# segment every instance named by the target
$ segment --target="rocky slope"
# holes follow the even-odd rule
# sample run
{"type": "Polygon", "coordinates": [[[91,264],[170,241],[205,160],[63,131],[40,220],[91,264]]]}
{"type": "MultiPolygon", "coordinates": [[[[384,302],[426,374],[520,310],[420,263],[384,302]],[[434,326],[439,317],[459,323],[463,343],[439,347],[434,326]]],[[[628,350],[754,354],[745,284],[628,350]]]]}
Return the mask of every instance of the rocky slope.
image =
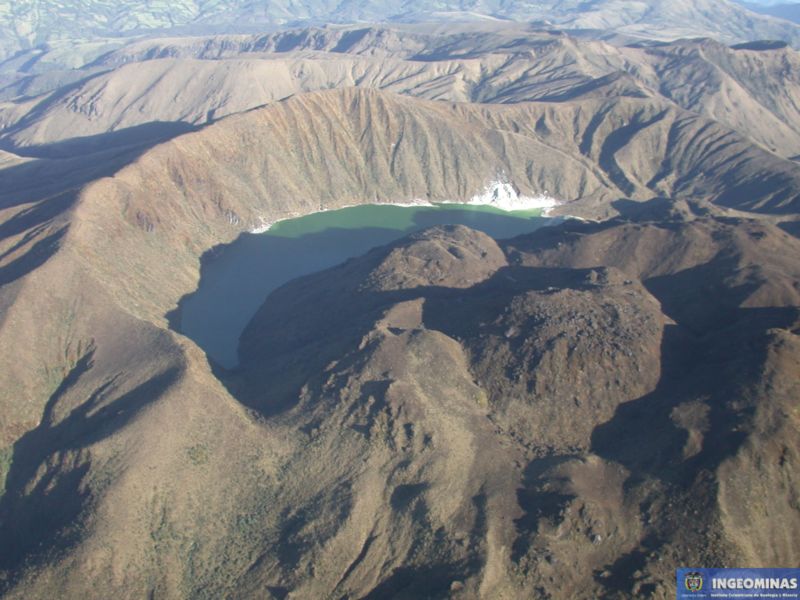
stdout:
{"type": "Polygon", "coordinates": [[[327,516],[318,514],[291,538],[305,541],[290,570],[270,556],[250,576],[253,580],[283,572],[289,588],[303,593],[332,588],[335,595],[409,597],[423,593],[453,597],[545,595],[556,598],[669,596],[674,564],[790,564],[796,554],[797,420],[792,416],[800,364],[797,241],[755,222],[673,218],[666,221],[563,226],[498,245],[484,236],[461,228],[426,232],[331,271],[299,280],[272,294],[242,339],[243,372],[237,383],[241,398],[250,406],[308,433],[311,447],[339,457],[339,447],[358,444],[355,473],[347,462],[315,479],[294,511],[307,516],[322,490],[343,484],[359,498],[383,489],[384,507],[346,517],[335,539],[369,530],[364,542],[353,544],[346,578],[296,578],[338,547],[315,535],[327,516]],[[407,527],[417,525],[416,540],[436,531],[428,551],[424,540],[393,568],[386,565],[387,541],[397,539],[401,555],[407,527]],[[766,523],[764,514],[782,514],[790,532],[766,523]],[[374,591],[377,571],[392,575],[374,591]],[[435,568],[421,556],[436,552],[435,568]]]}
{"type": "MultiPolygon", "coordinates": [[[[555,598],[671,597],[675,564],[791,565],[796,562],[798,423],[795,414],[800,356],[800,242],[776,227],[749,220],[693,215],[697,207],[658,201],[640,205],[632,216],[602,223],[568,223],[502,243],[463,227],[428,230],[334,269],[293,282],[271,295],[242,338],[242,369],[216,380],[197,348],[156,322],[183,282],[177,244],[202,246],[211,236],[182,241],[177,226],[141,230],[138,251],[121,229],[105,233],[119,245],[116,282],[91,251],[106,252],[92,226],[110,218],[82,198],[56,255],[3,290],[3,338],[27,334],[31,344],[3,348],[2,360],[20,374],[45,364],[50,391],[5,385],[4,433],[14,448],[0,507],[6,597],[95,597],[95,593],[164,597],[332,597],[508,597],[543,595],[555,598]],[[136,306],[138,286],[149,286],[156,307],[136,306]],[[135,252],[160,256],[165,269],[153,260],[137,263],[135,252]]],[[[224,220],[209,213],[206,223],[223,233],[224,220]]]]}
{"type": "MultiPolygon", "coordinates": [[[[393,574],[378,590],[390,597],[412,597],[430,589],[444,597],[669,597],[674,564],[790,564],[797,552],[796,462],[798,421],[792,416],[800,364],[797,241],[753,221],[678,220],[561,226],[498,246],[486,237],[461,228],[429,231],[328,272],[293,282],[271,296],[242,338],[241,398],[259,412],[274,413],[309,434],[311,445],[338,455],[338,444],[360,443],[357,476],[343,464],[307,490],[309,500],[344,477],[353,490],[378,477],[387,499],[383,509],[345,519],[343,527],[372,531],[348,573],[360,575],[329,582],[335,594],[371,598],[362,581],[378,569],[393,574]],[[436,569],[414,561],[420,549],[405,558],[417,566],[378,567],[386,552],[380,540],[403,539],[404,530],[386,530],[388,510],[403,524],[407,510],[438,540],[436,569]],[[762,514],[782,514],[791,532],[767,524],[762,514]]],[[[309,567],[326,554],[326,541],[310,542],[316,527],[306,523],[308,553],[295,564],[309,567]]],[[[258,567],[265,573],[285,572],[291,589],[318,590],[274,560],[258,567]]]]}
{"type": "MultiPolygon", "coordinates": [[[[799,363],[797,241],[755,222],[707,220],[569,225],[497,245],[483,236],[460,228],[427,232],[332,271],[293,282],[270,297],[242,339],[241,398],[260,412],[282,411],[282,418],[310,434],[313,446],[332,447],[343,438],[362,438],[351,494],[370,473],[403,501],[388,504],[399,513],[413,509],[423,528],[438,532],[440,568],[396,569],[381,593],[410,597],[432,587],[444,597],[531,596],[578,598],[646,596],[669,597],[674,564],[791,564],[798,548],[781,526],[769,524],[764,514],[778,514],[791,531],[800,525],[796,502],[797,419],[793,416],[799,363]],[[437,509],[444,503],[457,518],[439,516],[437,509]],[[386,464],[386,447],[396,462],[386,464]]],[[[365,574],[385,551],[380,543],[364,546],[353,569],[365,574]]],[[[355,578],[345,578],[335,592],[361,597],[370,595],[355,578]]],[[[384,532],[380,518],[369,539],[405,539],[403,532],[384,532]]],[[[299,565],[326,553],[323,541],[299,565]]],[[[287,572],[291,589],[309,589],[287,572]]],[[[281,572],[281,566],[264,566],[264,573],[281,572]]]]}

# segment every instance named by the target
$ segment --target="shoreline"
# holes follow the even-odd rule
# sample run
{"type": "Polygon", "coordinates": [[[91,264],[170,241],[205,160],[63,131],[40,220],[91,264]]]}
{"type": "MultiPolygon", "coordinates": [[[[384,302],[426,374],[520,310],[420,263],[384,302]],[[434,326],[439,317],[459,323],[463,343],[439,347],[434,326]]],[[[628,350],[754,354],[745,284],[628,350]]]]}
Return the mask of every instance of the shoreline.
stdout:
{"type": "Polygon", "coordinates": [[[270,221],[262,218],[260,223],[256,228],[246,231],[251,234],[260,234],[268,232],[273,226],[280,222],[311,215],[361,206],[393,206],[406,208],[421,207],[435,207],[451,205],[474,206],[489,206],[507,212],[542,210],[541,216],[547,218],[552,209],[558,207],[564,203],[550,196],[546,192],[532,197],[519,195],[510,184],[497,181],[490,184],[479,194],[466,201],[445,200],[436,202],[421,199],[401,202],[370,202],[344,205],[333,208],[324,208],[308,213],[299,213],[270,221]]]}

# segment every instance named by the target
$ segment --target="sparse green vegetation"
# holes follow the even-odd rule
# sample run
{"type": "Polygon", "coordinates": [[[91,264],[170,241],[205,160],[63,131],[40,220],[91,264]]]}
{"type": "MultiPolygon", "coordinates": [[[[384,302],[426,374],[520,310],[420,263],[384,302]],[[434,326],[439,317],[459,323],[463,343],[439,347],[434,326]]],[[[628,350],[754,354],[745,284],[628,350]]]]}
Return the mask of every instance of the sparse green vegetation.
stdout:
{"type": "Polygon", "coordinates": [[[209,450],[205,444],[197,444],[187,449],[187,454],[191,462],[196,466],[206,465],[209,459],[209,450]]]}
{"type": "Polygon", "coordinates": [[[5,482],[11,466],[13,458],[13,447],[7,447],[5,448],[0,448],[0,498],[5,492],[5,482]]]}
{"type": "Polygon", "coordinates": [[[489,400],[488,396],[485,391],[481,387],[476,387],[475,395],[475,399],[478,405],[483,408],[489,408],[489,400]]]}

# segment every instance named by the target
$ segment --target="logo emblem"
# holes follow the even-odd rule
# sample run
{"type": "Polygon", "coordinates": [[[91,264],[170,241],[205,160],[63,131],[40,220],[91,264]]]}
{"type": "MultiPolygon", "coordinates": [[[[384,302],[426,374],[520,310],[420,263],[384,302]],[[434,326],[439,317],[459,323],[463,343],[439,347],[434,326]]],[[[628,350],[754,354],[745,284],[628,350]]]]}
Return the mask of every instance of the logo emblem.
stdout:
{"type": "Polygon", "coordinates": [[[692,592],[697,592],[703,589],[703,579],[702,575],[698,572],[688,572],[685,577],[685,585],[686,589],[692,592]]]}

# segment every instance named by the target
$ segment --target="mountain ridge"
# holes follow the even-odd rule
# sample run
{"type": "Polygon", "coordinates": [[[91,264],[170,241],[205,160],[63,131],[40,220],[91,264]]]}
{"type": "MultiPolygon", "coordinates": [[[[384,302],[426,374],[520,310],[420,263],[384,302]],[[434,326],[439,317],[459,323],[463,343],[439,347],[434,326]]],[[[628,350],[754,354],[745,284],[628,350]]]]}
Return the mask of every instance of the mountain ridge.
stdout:
{"type": "Polygon", "coordinates": [[[711,34],[727,41],[749,41],[766,38],[783,39],[796,45],[800,39],[797,27],[789,22],[756,14],[726,0],[704,0],[700,3],[664,3],[653,1],[621,10],[613,0],[594,0],[590,3],[560,2],[483,2],[464,12],[463,2],[440,2],[434,7],[409,0],[398,6],[377,2],[307,0],[300,2],[273,1],[267,6],[257,7],[242,0],[233,5],[213,2],[177,2],[168,7],[143,5],[142,1],[115,4],[113,8],[95,0],[90,8],[74,0],[61,0],[59,15],[37,9],[36,2],[28,6],[15,6],[8,0],[0,4],[0,28],[6,41],[2,46],[2,55],[8,56],[19,50],[43,44],[50,40],[85,38],[87,29],[99,38],[181,28],[186,34],[193,27],[207,33],[209,28],[228,28],[279,27],[295,24],[335,23],[450,20],[473,20],[483,15],[524,22],[539,21],[551,27],[609,30],[645,37],[671,38],[699,36],[711,34]],[[91,15],[92,22],[86,23],[87,15],[91,15]]]}
{"type": "Polygon", "coordinates": [[[492,38],[475,41],[474,36],[411,33],[380,28],[348,30],[302,30],[284,46],[285,35],[188,41],[182,40],[151,41],[107,56],[104,63],[93,66],[80,83],[42,95],[13,99],[0,104],[1,139],[9,150],[24,154],[26,146],[51,146],[56,153],[71,154],[94,136],[138,127],[137,137],[183,122],[189,128],[300,93],[337,87],[360,86],[442,101],[510,104],[529,101],[557,102],[594,93],[601,96],[657,96],[726,125],[786,159],[800,155],[800,129],[796,127],[800,83],[793,74],[800,66],[798,54],[789,48],[734,49],[710,40],[683,41],[651,47],[618,47],[602,42],[581,40],[561,34],[525,33],[512,29],[492,38]],[[352,33],[358,39],[339,50],[340,43],[352,33]],[[477,43],[480,48],[466,53],[467,43],[477,43]]]}

